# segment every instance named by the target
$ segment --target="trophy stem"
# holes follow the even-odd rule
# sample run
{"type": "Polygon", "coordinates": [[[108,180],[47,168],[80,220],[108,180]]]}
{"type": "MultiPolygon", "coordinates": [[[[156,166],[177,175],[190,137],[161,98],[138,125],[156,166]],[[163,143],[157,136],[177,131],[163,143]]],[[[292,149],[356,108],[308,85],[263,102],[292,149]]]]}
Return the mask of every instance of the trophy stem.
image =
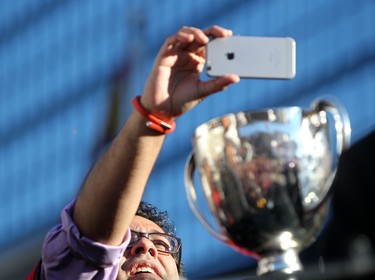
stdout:
{"type": "Polygon", "coordinates": [[[303,267],[300,261],[297,251],[293,249],[289,249],[279,253],[263,257],[259,260],[257,270],[257,275],[263,275],[269,273],[274,273],[272,272],[280,273],[291,274],[298,271],[302,271],[303,267]]]}

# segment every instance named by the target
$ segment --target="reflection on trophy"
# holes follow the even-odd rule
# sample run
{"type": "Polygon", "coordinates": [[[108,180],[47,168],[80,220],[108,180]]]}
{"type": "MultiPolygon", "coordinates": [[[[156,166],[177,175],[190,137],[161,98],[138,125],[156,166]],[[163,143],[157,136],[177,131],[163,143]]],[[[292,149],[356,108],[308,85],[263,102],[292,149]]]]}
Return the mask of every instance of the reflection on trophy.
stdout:
{"type": "Polygon", "coordinates": [[[258,258],[257,274],[262,275],[273,272],[292,273],[303,270],[298,253],[314,241],[322,227],[326,213],[331,183],[334,176],[338,159],[342,151],[350,145],[350,124],[346,111],[334,100],[327,98],[316,100],[308,111],[298,107],[274,108],[251,112],[241,112],[214,119],[197,127],[193,139],[193,152],[188,160],[185,171],[186,191],[190,207],[198,219],[212,235],[243,253],[258,258]],[[205,198],[217,226],[213,227],[199,205],[194,178],[195,168],[197,168],[205,198]]]}

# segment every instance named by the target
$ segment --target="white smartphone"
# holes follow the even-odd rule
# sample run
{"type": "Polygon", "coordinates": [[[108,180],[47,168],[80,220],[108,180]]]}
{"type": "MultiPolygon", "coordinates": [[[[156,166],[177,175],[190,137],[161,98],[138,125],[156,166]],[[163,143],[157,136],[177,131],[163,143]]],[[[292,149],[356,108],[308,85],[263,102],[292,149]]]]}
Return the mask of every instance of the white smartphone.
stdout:
{"type": "Polygon", "coordinates": [[[294,39],[289,37],[267,37],[245,36],[230,36],[232,37],[218,38],[214,39],[207,44],[206,49],[206,71],[209,76],[215,77],[230,73],[237,74],[243,78],[281,79],[294,79],[296,72],[296,44],[294,39]]]}

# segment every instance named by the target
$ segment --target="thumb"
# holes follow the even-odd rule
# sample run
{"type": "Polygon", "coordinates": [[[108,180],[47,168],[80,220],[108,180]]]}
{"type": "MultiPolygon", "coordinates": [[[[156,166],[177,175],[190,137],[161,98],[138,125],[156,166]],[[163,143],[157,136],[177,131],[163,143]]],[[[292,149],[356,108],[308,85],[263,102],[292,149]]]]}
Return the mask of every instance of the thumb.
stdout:
{"type": "Polygon", "coordinates": [[[199,83],[198,94],[199,92],[199,97],[203,98],[212,94],[223,90],[233,83],[238,83],[240,80],[239,76],[234,74],[227,74],[220,77],[207,81],[202,81],[199,83]]]}

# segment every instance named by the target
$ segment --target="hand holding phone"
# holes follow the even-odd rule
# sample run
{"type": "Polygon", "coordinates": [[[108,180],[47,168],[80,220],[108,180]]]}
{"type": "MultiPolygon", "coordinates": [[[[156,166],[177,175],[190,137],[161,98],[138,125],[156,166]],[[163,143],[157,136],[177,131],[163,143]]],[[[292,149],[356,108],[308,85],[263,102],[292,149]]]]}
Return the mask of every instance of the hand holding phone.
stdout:
{"type": "Polygon", "coordinates": [[[206,71],[209,76],[215,77],[230,73],[239,75],[242,78],[286,79],[294,79],[296,72],[296,44],[294,39],[289,37],[266,37],[244,36],[230,36],[232,37],[218,38],[214,39],[207,44],[206,55],[206,71]]]}

